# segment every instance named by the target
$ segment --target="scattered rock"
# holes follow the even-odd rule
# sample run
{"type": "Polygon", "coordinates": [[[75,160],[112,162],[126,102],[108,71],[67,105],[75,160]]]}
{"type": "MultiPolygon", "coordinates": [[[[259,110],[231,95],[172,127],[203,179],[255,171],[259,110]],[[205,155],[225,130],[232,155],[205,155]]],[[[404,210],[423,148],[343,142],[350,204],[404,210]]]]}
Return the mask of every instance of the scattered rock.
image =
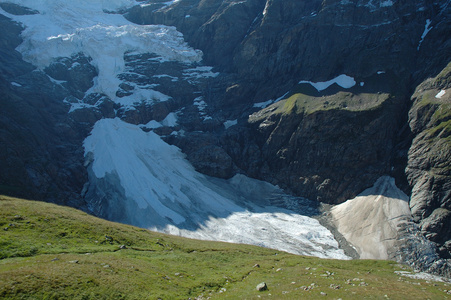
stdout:
{"type": "Polygon", "coordinates": [[[327,293],[323,292],[319,293],[323,296],[327,296],[327,293]]]}
{"type": "Polygon", "coordinates": [[[268,290],[267,284],[264,282],[261,283],[256,286],[256,290],[259,291],[264,291],[268,290]]]}
{"type": "Polygon", "coordinates": [[[258,264],[256,264],[252,267],[255,268],[260,268],[260,265],[258,264]]]}
{"type": "Polygon", "coordinates": [[[128,248],[124,245],[122,245],[118,248],[122,249],[126,249],[128,248]]]}
{"type": "Polygon", "coordinates": [[[59,258],[53,258],[51,261],[53,262],[59,260],[59,258]]]}
{"type": "Polygon", "coordinates": [[[71,263],[78,264],[79,262],[79,260],[73,260],[68,262],[71,263]]]}

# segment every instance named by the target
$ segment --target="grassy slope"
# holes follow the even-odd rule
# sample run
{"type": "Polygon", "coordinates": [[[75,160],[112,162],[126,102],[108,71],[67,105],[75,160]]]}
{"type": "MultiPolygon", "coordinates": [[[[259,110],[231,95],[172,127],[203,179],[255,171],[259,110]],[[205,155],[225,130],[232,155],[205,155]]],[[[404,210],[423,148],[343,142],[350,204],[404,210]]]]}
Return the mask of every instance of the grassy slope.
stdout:
{"type": "Polygon", "coordinates": [[[401,278],[393,272],[402,268],[394,262],[365,260],[349,261],[328,260],[293,255],[273,250],[251,246],[192,240],[150,232],[139,228],[110,222],[96,218],[71,208],[1,196],[0,198],[0,298],[33,299],[184,299],[199,297],[217,299],[249,299],[262,298],[285,299],[311,299],[322,297],[321,292],[327,293],[325,298],[338,299],[384,298],[386,294],[390,299],[445,299],[448,295],[443,290],[451,290],[451,285],[442,283],[429,283],[425,281],[401,278]],[[255,286],[263,281],[268,284],[269,291],[257,292],[255,286]],[[120,249],[120,245],[126,245],[126,249],[120,249]],[[313,287],[306,291],[304,287],[313,287]]]}

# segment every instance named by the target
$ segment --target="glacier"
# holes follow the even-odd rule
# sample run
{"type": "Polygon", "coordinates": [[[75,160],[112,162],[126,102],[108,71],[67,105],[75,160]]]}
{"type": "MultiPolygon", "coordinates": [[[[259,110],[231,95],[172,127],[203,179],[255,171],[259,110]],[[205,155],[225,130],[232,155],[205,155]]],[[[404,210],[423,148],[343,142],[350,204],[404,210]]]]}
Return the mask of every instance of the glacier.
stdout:
{"type": "Polygon", "coordinates": [[[109,173],[117,175],[120,189],[125,191],[126,204],[122,203],[118,206],[112,201],[109,205],[110,209],[127,211],[126,217],[123,221],[156,231],[192,238],[259,245],[298,254],[309,255],[325,258],[348,259],[330,231],[323,226],[315,219],[290,210],[273,206],[271,200],[275,198],[288,197],[276,186],[241,175],[237,175],[229,180],[214,178],[198,173],[186,159],[180,149],[166,143],[156,133],[143,131],[139,125],[130,124],[117,118],[99,120],[84,143],[85,155],[89,160],[89,166],[97,178],[108,178],[109,173]]]}
{"type": "MultiPolygon", "coordinates": [[[[329,258],[348,259],[331,232],[312,217],[311,207],[305,206],[295,211],[281,208],[276,205],[280,199],[297,202],[295,198],[286,194],[276,186],[240,175],[227,180],[209,177],[196,171],[179,148],[168,144],[152,131],[146,132],[145,127],[175,126],[177,122],[176,112],[172,112],[161,122],[152,120],[146,124],[132,125],[118,118],[98,120],[84,143],[86,165],[90,180],[82,194],[103,196],[105,207],[118,217],[111,219],[161,232],[193,238],[252,244],[300,254],[329,258]]],[[[24,25],[23,42],[17,49],[22,54],[24,59],[42,70],[61,57],[69,57],[80,52],[93,59],[91,63],[97,70],[98,76],[94,78],[94,86],[86,92],[104,94],[121,106],[133,109],[133,104],[142,100],[167,101],[171,97],[153,90],[151,86],[137,87],[132,95],[121,98],[115,95],[119,85],[123,82],[117,75],[129,71],[124,61],[124,55],[154,53],[158,62],[173,61],[186,65],[185,79],[195,84],[199,79],[219,76],[209,66],[200,66],[203,52],[190,47],[176,28],[160,25],[135,25],[116,12],[141,3],[133,0],[82,0],[78,1],[52,0],[12,0],[8,2],[28,7],[40,13],[32,15],[11,15],[0,8],[0,13],[24,25]]],[[[87,105],[83,103],[73,103],[68,113],[87,105]]],[[[201,99],[193,99],[201,111],[207,105],[201,99]]]]}
{"type": "Polygon", "coordinates": [[[94,86],[87,92],[105,94],[115,101],[124,104],[115,94],[121,81],[117,76],[125,70],[124,53],[153,53],[159,56],[162,61],[180,61],[188,64],[202,61],[202,52],[189,47],[184,40],[183,35],[173,27],[160,25],[137,25],[130,22],[121,15],[108,12],[137,5],[136,1],[127,0],[107,1],[72,1],[68,3],[62,0],[44,1],[13,0],[8,2],[26,6],[40,12],[39,14],[19,16],[12,15],[0,9],[0,13],[26,26],[22,33],[23,43],[16,49],[22,53],[24,59],[42,70],[58,57],[69,57],[74,54],[81,52],[92,59],[92,63],[98,71],[94,86]]]}

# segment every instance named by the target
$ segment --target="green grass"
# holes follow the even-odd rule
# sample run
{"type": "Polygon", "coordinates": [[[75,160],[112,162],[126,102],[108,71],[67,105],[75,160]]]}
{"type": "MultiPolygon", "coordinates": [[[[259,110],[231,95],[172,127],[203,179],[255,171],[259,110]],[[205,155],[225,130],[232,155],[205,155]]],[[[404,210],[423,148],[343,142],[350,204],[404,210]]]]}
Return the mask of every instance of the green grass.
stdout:
{"type": "Polygon", "coordinates": [[[336,110],[341,109],[353,111],[361,111],[375,108],[379,106],[390,97],[389,94],[383,93],[378,94],[364,93],[355,94],[350,92],[345,92],[341,91],[336,94],[318,97],[300,93],[296,93],[290,96],[290,97],[275,104],[277,108],[274,112],[276,114],[287,114],[296,113],[298,114],[303,113],[310,114],[317,111],[324,110],[336,110]]]}
{"type": "Polygon", "coordinates": [[[196,299],[259,299],[263,298],[282,299],[314,299],[322,297],[321,292],[326,293],[326,299],[382,299],[386,295],[391,299],[445,299],[448,295],[443,290],[451,290],[451,285],[399,277],[394,271],[405,269],[394,262],[363,260],[348,261],[328,260],[294,255],[274,250],[252,246],[194,240],[160,234],[131,226],[110,222],[90,216],[74,209],[41,202],[28,201],[0,195],[0,298],[5,299],[196,299]],[[265,281],[270,290],[262,292],[255,291],[256,284],[265,281]]]}
{"type": "Polygon", "coordinates": [[[359,91],[338,91],[332,94],[323,94],[311,91],[312,87],[308,84],[300,84],[293,93],[287,96],[287,98],[281,100],[258,112],[251,115],[249,120],[252,122],[258,122],[267,118],[271,115],[311,114],[320,111],[344,110],[357,112],[377,109],[386,101],[392,98],[390,94],[381,92],[375,93],[359,91]]]}
{"type": "Polygon", "coordinates": [[[451,106],[449,92],[441,98],[437,98],[435,97],[440,90],[435,87],[440,86],[449,80],[451,71],[451,62],[437,77],[428,79],[421,85],[417,89],[413,97],[415,101],[414,106],[421,111],[424,119],[430,120],[425,131],[427,134],[424,138],[432,148],[433,148],[437,151],[449,151],[451,148],[451,106]]]}

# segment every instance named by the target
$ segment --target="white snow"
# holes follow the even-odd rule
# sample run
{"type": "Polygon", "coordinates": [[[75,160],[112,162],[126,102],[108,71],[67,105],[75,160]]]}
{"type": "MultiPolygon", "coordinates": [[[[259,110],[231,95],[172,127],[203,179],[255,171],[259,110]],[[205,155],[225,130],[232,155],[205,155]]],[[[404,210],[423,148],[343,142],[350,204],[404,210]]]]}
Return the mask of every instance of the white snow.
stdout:
{"type": "Polygon", "coordinates": [[[200,67],[186,69],[183,73],[185,79],[189,81],[190,83],[195,84],[199,79],[208,78],[213,78],[218,76],[220,74],[217,72],[212,72],[213,67],[207,66],[198,66],[200,67]]]}
{"type": "Polygon", "coordinates": [[[417,51],[419,50],[423,41],[426,36],[430,31],[434,27],[430,26],[432,22],[430,21],[432,20],[428,19],[426,21],[425,28],[422,35],[418,45],[417,47],[417,51]]]}
{"type": "Polygon", "coordinates": [[[172,112],[171,111],[161,123],[163,126],[174,127],[178,125],[178,118],[176,113],[172,112]]]}
{"type": "Polygon", "coordinates": [[[223,124],[225,128],[226,129],[227,129],[235,125],[237,125],[238,121],[237,119],[233,120],[228,120],[223,123],[223,124]]]}
{"type": "Polygon", "coordinates": [[[274,102],[273,101],[272,99],[269,100],[264,102],[254,103],[253,107],[258,108],[265,108],[274,102]]]}
{"type": "Polygon", "coordinates": [[[379,75],[387,73],[384,71],[377,71],[378,76],[379,75]]]}
{"type": "Polygon", "coordinates": [[[166,6],[170,6],[180,1],[181,0],[170,0],[172,1],[168,1],[164,3],[162,3],[166,6]]]}
{"type": "Polygon", "coordinates": [[[393,6],[394,2],[393,4],[393,1],[389,0],[384,0],[386,1],[381,1],[380,6],[381,7],[388,7],[393,6]]]}
{"type": "Polygon", "coordinates": [[[254,103],[253,107],[258,108],[265,108],[270,105],[279,101],[285,98],[286,95],[290,93],[288,92],[286,92],[286,93],[275,100],[270,99],[270,100],[264,102],[254,103]]]}
{"type": "Polygon", "coordinates": [[[124,56],[125,52],[144,53],[155,53],[164,61],[178,61],[186,63],[200,62],[202,58],[202,52],[189,47],[183,39],[183,35],[174,28],[160,25],[137,25],[128,21],[120,14],[108,13],[104,11],[112,11],[138,4],[133,0],[80,0],[76,1],[54,0],[12,0],[8,2],[26,6],[39,11],[41,14],[21,16],[10,15],[2,10],[0,12],[8,17],[25,25],[25,29],[22,34],[24,42],[16,49],[23,54],[24,59],[32,63],[41,69],[47,66],[57,57],[69,57],[74,54],[81,52],[93,59],[92,63],[98,70],[99,75],[95,79],[95,86],[88,92],[96,92],[105,94],[115,101],[117,97],[115,95],[120,81],[116,76],[125,70],[124,56]]]}
{"type": "Polygon", "coordinates": [[[172,76],[166,74],[163,74],[159,75],[155,75],[152,77],[157,78],[167,78],[171,79],[172,82],[177,82],[179,80],[178,77],[172,76]]]}
{"type": "Polygon", "coordinates": [[[314,87],[320,92],[326,89],[330,86],[335,83],[340,86],[347,89],[352,87],[355,86],[356,82],[353,77],[348,76],[344,74],[340,75],[335,78],[325,82],[318,82],[304,81],[300,81],[299,84],[305,83],[309,83],[310,84],[314,87]]]}
{"type": "Polygon", "coordinates": [[[77,102],[79,103],[70,103],[71,107],[69,110],[69,114],[70,113],[76,110],[86,108],[93,108],[96,106],[94,105],[93,105],[81,102],[77,102]]]}
{"type": "Polygon", "coordinates": [[[212,118],[212,117],[207,115],[206,108],[207,108],[207,104],[202,96],[199,96],[193,100],[193,105],[197,106],[199,113],[199,114],[204,121],[213,119],[212,118]]]}
{"type": "Polygon", "coordinates": [[[435,98],[440,99],[446,94],[446,91],[445,90],[441,90],[440,92],[435,95],[435,98]]]}
{"type": "Polygon", "coordinates": [[[142,102],[150,103],[151,104],[155,102],[163,102],[171,99],[171,97],[162,93],[148,88],[144,88],[136,87],[133,94],[128,96],[115,98],[115,102],[128,107],[132,107],[134,104],[142,102]]]}
{"type": "Polygon", "coordinates": [[[18,87],[22,87],[22,85],[20,84],[15,82],[11,82],[11,85],[18,87]]]}
{"type": "Polygon", "coordinates": [[[161,123],[157,122],[156,120],[152,120],[150,121],[144,125],[139,126],[142,127],[147,128],[154,129],[162,127],[161,123]]]}
{"type": "Polygon", "coordinates": [[[189,237],[259,245],[300,254],[329,258],[348,259],[335,240],[332,234],[316,220],[291,211],[270,206],[270,198],[283,193],[280,189],[267,183],[248,178],[242,175],[237,175],[229,180],[208,177],[195,171],[178,148],[167,144],[157,135],[152,132],[145,132],[137,125],[128,124],[117,118],[99,120],[95,125],[90,136],[85,139],[84,144],[86,157],[93,157],[90,167],[97,178],[106,180],[113,175],[119,179],[111,183],[124,191],[126,198],[121,206],[113,202],[109,203],[110,209],[130,210],[126,222],[159,231],[189,237]]]}

